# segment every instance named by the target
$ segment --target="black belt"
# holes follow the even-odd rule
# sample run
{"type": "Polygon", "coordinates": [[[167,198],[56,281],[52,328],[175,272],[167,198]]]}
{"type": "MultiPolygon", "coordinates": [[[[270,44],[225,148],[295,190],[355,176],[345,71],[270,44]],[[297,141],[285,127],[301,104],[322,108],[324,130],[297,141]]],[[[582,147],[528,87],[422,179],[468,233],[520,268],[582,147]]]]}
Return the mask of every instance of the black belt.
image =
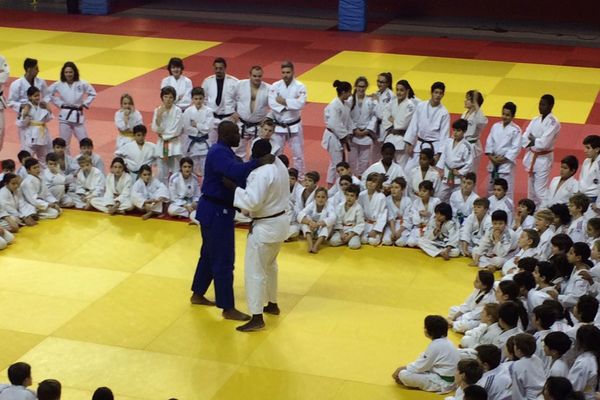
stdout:
{"type": "Polygon", "coordinates": [[[241,118],[239,118],[239,119],[242,124],[242,128],[241,135],[244,139],[246,136],[247,128],[254,128],[254,134],[248,135],[251,138],[255,138],[258,134],[258,126],[262,123],[260,122],[250,122],[246,121],[241,118]]]}
{"type": "Polygon", "coordinates": [[[82,108],[81,106],[77,107],[73,106],[63,106],[65,105],[61,106],[61,109],[65,109],[69,110],[65,119],[68,121],[72,113],[75,111],[77,112],[77,116],[76,123],[80,123],[80,112],[82,112],[82,108]]]}
{"type": "Polygon", "coordinates": [[[213,116],[218,119],[222,119],[221,120],[225,118],[229,117],[234,114],[233,113],[225,114],[221,114],[213,113],[213,116]]]}
{"type": "Polygon", "coordinates": [[[275,125],[285,128],[289,128],[289,127],[297,124],[301,122],[301,120],[299,117],[297,120],[287,123],[279,122],[281,121],[274,120],[275,125]]]}
{"type": "Polygon", "coordinates": [[[225,200],[219,198],[204,194],[200,197],[210,202],[227,208],[234,209],[233,204],[230,203],[225,200]]]}
{"type": "Polygon", "coordinates": [[[474,144],[478,142],[478,139],[467,139],[467,142],[471,144],[474,144]]]}
{"type": "MultiPolygon", "coordinates": [[[[431,149],[434,150],[434,143],[438,141],[436,140],[432,141],[428,141],[417,137],[417,139],[420,143],[421,141],[421,147],[419,148],[423,149],[423,144],[428,144],[431,149]]],[[[435,154],[435,151],[434,152],[435,154]]]]}
{"type": "Polygon", "coordinates": [[[188,146],[187,152],[189,153],[190,150],[193,145],[197,143],[207,143],[207,138],[208,140],[209,135],[196,136],[188,135],[190,142],[188,146]]]}
{"type": "Polygon", "coordinates": [[[277,217],[285,214],[285,210],[280,212],[279,212],[275,214],[269,216],[259,217],[253,218],[253,221],[260,220],[268,219],[277,217]]]}

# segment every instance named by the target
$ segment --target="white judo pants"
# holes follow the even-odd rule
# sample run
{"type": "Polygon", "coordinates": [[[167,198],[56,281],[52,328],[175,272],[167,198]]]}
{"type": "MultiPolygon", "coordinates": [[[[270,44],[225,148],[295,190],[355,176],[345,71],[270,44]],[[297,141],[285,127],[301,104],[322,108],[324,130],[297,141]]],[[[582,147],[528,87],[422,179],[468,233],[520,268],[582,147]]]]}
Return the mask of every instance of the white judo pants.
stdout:
{"type": "Polygon", "coordinates": [[[423,391],[445,393],[450,391],[453,385],[453,384],[444,380],[437,374],[430,372],[420,373],[414,372],[410,372],[407,370],[403,370],[399,372],[398,376],[403,385],[413,388],[417,388],[423,391]]]}
{"type": "Polygon", "coordinates": [[[168,181],[171,173],[177,172],[179,168],[179,162],[182,156],[180,154],[175,156],[170,156],[165,160],[163,157],[157,158],[158,174],[157,178],[166,185],[168,185],[168,181]]]}
{"type": "MultiPolygon", "coordinates": [[[[382,243],[385,246],[390,246],[394,245],[399,246],[406,246],[410,232],[408,229],[404,229],[397,240],[392,240],[392,232],[388,225],[386,227],[383,234],[382,243]]],[[[396,223],[396,230],[399,230],[401,223],[400,221],[396,220],[395,225],[396,223]]]]}
{"type": "Polygon", "coordinates": [[[198,225],[199,223],[195,217],[196,215],[196,210],[194,210],[190,213],[185,207],[171,203],[170,203],[167,210],[168,215],[171,216],[189,218],[191,222],[198,225]]]}
{"type": "MultiPolygon", "coordinates": [[[[435,257],[439,255],[446,247],[445,246],[441,247],[435,242],[425,237],[421,237],[418,241],[418,247],[431,257],[435,257]]],[[[449,252],[449,257],[457,257],[461,254],[458,248],[452,248],[449,252]]]]}
{"type": "Polygon", "coordinates": [[[14,241],[14,235],[6,229],[5,228],[2,234],[0,234],[0,250],[5,249],[8,245],[14,241]]]}
{"type": "Polygon", "coordinates": [[[339,163],[343,161],[344,157],[344,148],[338,149],[334,149],[332,145],[327,149],[328,155],[329,153],[330,160],[327,171],[327,175],[326,182],[332,186],[335,182],[337,177],[336,166],[339,163]]]}
{"type": "Polygon", "coordinates": [[[263,313],[263,308],[267,302],[277,303],[278,271],[278,267],[276,259],[281,247],[281,242],[273,243],[263,243],[257,240],[256,235],[249,233],[247,240],[245,258],[245,282],[247,302],[250,314],[255,315],[263,313]]]}
{"type": "MultiPolygon", "coordinates": [[[[330,245],[334,247],[338,247],[342,245],[342,232],[338,230],[334,232],[330,240],[330,245]]],[[[360,249],[361,245],[361,240],[359,235],[354,235],[347,244],[350,249],[360,249]]]]}
{"type": "Polygon", "coordinates": [[[84,138],[88,137],[86,128],[83,123],[75,123],[60,121],[59,126],[59,136],[66,141],[66,154],[70,154],[70,144],[72,136],[75,135],[78,141],[78,142],[84,138]]]}
{"type": "Polygon", "coordinates": [[[350,151],[348,154],[348,161],[354,174],[360,178],[364,172],[371,164],[372,145],[362,145],[351,142],[350,145],[350,151]]]}
{"type": "Polygon", "coordinates": [[[0,109],[0,150],[2,150],[4,141],[5,131],[5,119],[4,110],[2,109],[0,109]]]}
{"type": "Polygon", "coordinates": [[[304,141],[302,125],[300,123],[298,132],[290,135],[286,133],[277,133],[273,134],[272,139],[275,141],[282,151],[284,150],[286,143],[289,143],[292,153],[293,163],[293,167],[298,170],[300,180],[304,179],[305,168],[304,157],[304,141]]]}
{"type": "MultiPolygon", "coordinates": [[[[114,201],[109,201],[111,202],[106,201],[104,197],[96,197],[91,200],[90,203],[94,208],[105,213],[108,213],[108,209],[114,205],[114,201]]],[[[129,199],[119,204],[118,211],[125,212],[129,211],[133,209],[133,205],[129,199]]]]}
{"type": "Polygon", "coordinates": [[[547,192],[547,188],[550,175],[550,169],[546,169],[548,170],[535,171],[532,175],[528,176],[528,198],[532,200],[536,204],[540,204],[546,196],[547,192]]]}
{"type": "Polygon", "coordinates": [[[46,209],[42,210],[37,210],[37,216],[41,219],[56,219],[59,215],[59,211],[54,208],[47,207],[46,209]]]}

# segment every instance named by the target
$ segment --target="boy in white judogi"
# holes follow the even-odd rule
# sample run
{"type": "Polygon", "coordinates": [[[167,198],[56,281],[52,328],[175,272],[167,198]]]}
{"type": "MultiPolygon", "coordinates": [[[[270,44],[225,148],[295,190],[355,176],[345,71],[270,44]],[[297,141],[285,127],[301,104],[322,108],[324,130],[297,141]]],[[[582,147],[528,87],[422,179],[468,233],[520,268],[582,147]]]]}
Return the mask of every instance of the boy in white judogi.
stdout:
{"type": "Polygon", "coordinates": [[[444,317],[436,315],[430,315],[425,318],[425,335],[432,340],[425,351],[412,363],[398,368],[392,375],[396,382],[405,386],[431,392],[446,393],[452,390],[454,382],[454,378],[457,364],[460,358],[458,351],[452,342],[447,338],[448,324],[444,317]]]}
{"type": "Polygon", "coordinates": [[[407,242],[410,231],[404,224],[404,219],[408,217],[412,203],[409,197],[404,195],[406,190],[407,183],[403,177],[398,177],[391,182],[390,189],[390,195],[387,197],[386,202],[388,225],[385,229],[382,241],[382,244],[388,246],[394,245],[398,246],[402,243],[407,242]]]}
{"type": "Polygon", "coordinates": [[[489,266],[498,267],[503,265],[506,259],[516,246],[516,240],[514,236],[514,232],[509,228],[507,223],[508,217],[505,211],[501,210],[496,210],[491,214],[492,228],[485,233],[478,246],[472,250],[472,254],[473,262],[469,265],[483,267],[489,266]]]}
{"type": "Polygon", "coordinates": [[[238,83],[238,79],[226,73],[227,64],[225,59],[218,57],[213,62],[214,75],[208,76],[201,85],[204,90],[206,105],[214,112],[213,115],[214,126],[209,136],[209,144],[211,145],[217,142],[217,128],[219,123],[226,119],[231,119],[235,111],[235,94],[238,83]]]}
{"type": "Polygon", "coordinates": [[[554,229],[552,225],[554,219],[554,215],[549,209],[543,209],[535,213],[535,228],[540,235],[540,241],[537,250],[537,254],[536,258],[541,261],[545,261],[550,258],[552,249],[551,246],[551,240],[554,235],[554,229]]]}
{"type": "Polygon", "coordinates": [[[184,138],[182,142],[185,156],[190,157],[194,162],[195,169],[194,173],[199,176],[203,176],[204,170],[204,166],[209,147],[208,142],[209,134],[214,125],[213,111],[208,107],[204,105],[204,90],[201,88],[194,88],[191,93],[193,104],[184,111],[182,118],[182,122],[184,138]]]}
{"type": "Polygon", "coordinates": [[[405,225],[410,232],[405,243],[402,239],[399,244],[402,246],[417,247],[419,240],[424,234],[429,222],[434,216],[435,207],[440,203],[439,199],[433,196],[433,185],[430,181],[424,180],[419,185],[419,197],[413,200],[408,217],[404,220],[405,225]]]}
{"type": "Polygon", "coordinates": [[[537,248],[540,241],[540,235],[535,229],[524,229],[519,236],[517,243],[519,250],[514,257],[509,258],[502,266],[501,270],[504,277],[513,277],[518,271],[518,266],[519,260],[529,257],[537,258],[538,250],[537,248]]]}
{"type": "Polygon", "coordinates": [[[460,228],[466,219],[472,213],[474,201],[480,197],[473,191],[476,183],[476,176],[474,172],[470,172],[461,177],[460,190],[456,190],[451,194],[449,203],[452,208],[454,221],[455,220],[460,228]]]}
{"type": "Polygon", "coordinates": [[[502,357],[502,351],[498,347],[491,344],[487,344],[476,347],[477,357],[484,369],[484,373],[477,384],[485,389],[488,395],[488,400],[506,400],[511,398],[511,388],[512,380],[508,369],[500,364],[502,357]]]}
{"type": "Polygon", "coordinates": [[[114,121],[119,134],[116,140],[116,150],[117,150],[126,144],[133,141],[133,130],[135,126],[143,125],[143,118],[141,113],[135,109],[133,99],[131,95],[126,93],[121,96],[120,104],[121,108],[115,112],[114,121]]]}
{"type": "Polygon", "coordinates": [[[396,178],[405,176],[404,171],[401,166],[394,161],[395,155],[395,147],[390,143],[384,143],[381,148],[381,160],[368,167],[364,172],[361,179],[361,188],[366,190],[366,178],[372,173],[377,173],[385,175],[387,178],[382,185],[386,194],[392,181],[396,178]]]}
{"type": "Polygon", "coordinates": [[[162,213],[164,203],[169,201],[169,192],[166,186],[158,180],[153,178],[151,167],[147,165],[143,165],[140,171],[138,180],[133,184],[131,192],[131,203],[140,210],[146,213],[141,218],[145,220],[162,213]]]}
{"type": "Polygon", "coordinates": [[[442,182],[440,188],[436,193],[436,197],[445,202],[449,200],[451,193],[459,189],[460,185],[461,177],[472,170],[473,158],[473,150],[470,144],[464,139],[464,135],[468,127],[468,121],[460,119],[452,124],[454,138],[447,138],[441,148],[441,154],[437,166],[443,171],[442,176],[442,182]]]}
{"type": "Polygon", "coordinates": [[[430,219],[424,234],[418,241],[418,246],[426,253],[432,257],[440,256],[448,261],[451,257],[458,257],[460,254],[459,247],[459,230],[456,223],[452,218],[452,210],[449,204],[445,203],[439,203],[434,210],[434,217],[430,219]]]}
{"type": "Polygon", "coordinates": [[[40,160],[44,161],[52,140],[46,125],[53,117],[49,110],[41,105],[41,93],[39,89],[35,87],[31,87],[27,91],[29,102],[24,105],[16,122],[20,132],[20,137],[24,140],[21,144],[23,148],[28,150],[31,154],[36,156],[40,160]]]}
{"type": "Polygon", "coordinates": [[[134,208],[131,202],[131,194],[132,180],[131,176],[125,172],[125,166],[124,161],[120,158],[114,158],[111,164],[111,171],[106,178],[104,195],[100,197],[91,198],[90,204],[98,210],[112,215],[116,213],[122,214],[134,208]]]}
{"type": "Polygon", "coordinates": [[[62,211],[57,203],[57,199],[51,194],[41,178],[41,167],[37,159],[30,158],[25,161],[25,166],[29,175],[21,182],[21,190],[24,201],[34,207],[35,207],[37,215],[42,219],[53,219],[58,217],[62,211]]]}
{"type": "Polygon", "coordinates": [[[321,142],[321,146],[329,153],[330,161],[327,172],[326,182],[330,185],[334,184],[336,177],[336,165],[345,160],[345,154],[347,143],[347,139],[352,132],[352,122],[350,116],[350,109],[346,102],[351,94],[351,87],[350,83],[336,80],[334,83],[338,96],[326,106],[324,111],[325,129],[321,142]]]}
{"type": "Polygon", "coordinates": [[[380,192],[381,188],[381,182],[384,178],[377,173],[371,173],[367,178],[366,189],[359,194],[358,202],[363,210],[365,222],[365,227],[361,239],[362,244],[369,244],[373,246],[378,246],[381,242],[383,233],[387,220],[386,198],[384,194],[380,192]]]}
{"type": "Polygon", "coordinates": [[[267,118],[261,122],[258,130],[257,137],[252,140],[251,145],[252,145],[257,141],[261,139],[265,139],[269,141],[271,145],[271,154],[278,156],[282,154],[282,150],[277,142],[273,137],[274,133],[275,125],[271,119],[267,118]]]}
{"type": "Polygon", "coordinates": [[[179,58],[174,57],[169,60],[167,67],[169,76],[162,79],[160,89],[169,86],[174,88],[177,94],[177,98],[175,100],[175,105],[180,108],[183,113],[190,105],[191,101],[193,84],[190,78],[183,75],[184,68],[183,61],[179,58]]]}
{"type": "Polygon", "coordinates": [[[569,205],[569,212],[572,219],[567,231],[567,233],[574,242],[585,242],[587,237],[586,234],[586,227],[585,214],[588,209],[590,201],[588,197],[581,193],[575,193],[569,200],[568,207],[569,205]]]}
{"type": "Polygon", "coordinates": [[[272,84],[269,91],[269,105],[271,109],[276,127],[274,137],[280,148],[284,149],[286,143],[290,142],[293,158],[293,165],[299,172],[299,177],[302,181],[305,169],[304,160],[304,142],[303,129],[301,119],[301,113],[306,103],[307,93],[304,84],[294,78],[294,67],[291,62],[287,61],[281,64],[282,79],[272,84]]]}
{"type": "Polygon", "coordinates": [[[7,61],[4,56],[0,55],[0,118],[0,150],[2,150],[4,140],[5,124],[5,120],[4,111],[7,107],[7,104],[4,98],[4,89],[3,84],[9,79],[10,73],[10,69],[7,61]]]}
{"type": "Polygon", "coordinates": [[[432,165],[434,161],[434,154],[432,149],[424,148],[419,155],[419,164],[411,169],[406,171],[407,176],[406,176],[409,188],[408,193],[409,196],[414,199],[418,198],[419,187],[420,183],[426,180],[433,183],[434,195],[435,195],[440,191],[441,181],[439,170],[432,165]]]}
{"type": "MultiPolygon", "coordinates": [[[[460,342],[460,348],[461,358],[466,358],[478,353],[474,349],[481,345],[488,345],[492,343],[494,338],[500,334],[502,330],[498,324],[498,310],[499,306],[496,302],[494,291],[490,291],[494,296],[494,297],[491,301],[484,304],[481,308],[478,325],[473,328],[466,330],[460,342]]],[[[484,302],[482,298],[480,302],[484,302]]]]}
{"type": "Polygon", "coordinates": [[[379,144],[376,140],[374,144],[375,131],[377,124],[377,118],[375,114],[375,108],[378,102],[366,94],[366,90],[369,85],[365,77],[360,77],[355,81],[354,92],[352,97],[347,100],[350,108],[350,113],[353,125],[352,130],[353,135],[350,144],[349,162],[353,170],[358,176],[362,176],[364,172],[371,163],[372,147],[379,144]]]}
{"type": "Polygon", "coordinates": [[[441,103],[443,97],[445,92],[445,85],[441,82],[435,82],[431,88],[431,99],[418,104],[405,135],[405,141],[407,145],[406,151],[411,158],[407,164],[407,169],[411,169],[418,164],[418,154],[425,148],[431,148],[435,156],[440,154],[444,139],[448,138],[450,127],[450,116],[447,110],[441,103]]]}
{"type": "Polygon", "coordinates": [[[551,112],[554,105],[554,96],[547,94],[541,97],[539,104],[539,111],[541,115],[533,119],[528,126],[523,134],[522,143],[522,147],[526,149],[526,153],[523,160],[524,168],[529,172],[528,189],[527,197],[531,199],[538,205],[546,196],[548,181],[553,159],[554,144],[558,136],[560,129],[560,123],[551,112]]]}
{"type": "Polygon", "coordinates": [[[91,203],[91,199],[103,196],[106,184],[104,176],[101,171],[94,167],[92,165],[90,157],[84,155],[78,158],[80,169],[76,176],[74,196],[72,196],[76,208],[90,210],[92,209],[91,203]]]}
{"type": "Polygon", "coordinates": [[[53,153],[49,153],[46,157],[47,168],[42,171],[42,179],[52,196],[57,200],[59,207],[74,207],[74,202],[70,193],[67,192],[67,188],[71,193],[74,189],[68,187],[67,179],[60,169],[58,162],[58,157],[53,153]]]}
{"type": "Polygon", "coordinates": [[[180,171],[172,175],[169,181],[169,185],[170,203],[167,211],[170,216],[177,216],[187,218],[193,223],[198,223],[195,218],[197,203],[201,193],[197,178],[193,173],[193,160],[187,157],[183,157],[180,162],[180,171]]]}
{"type": "Polygon", "coordinates": [[[555,204],[567,204],[570,197],[579,191],[579,183],[575,177],[575,174],[578,168],[579,162],[575,156],[569,155],[561,160],[559,176],[553,178],[549,185],[546,196],[541,203],[540,208],[547,208],[555,204]]]}
{"type": "Polygon", "coordinates": [[[514,347],[515,355],[518,359],[513,362],[510,370],[513,383],[512,388],[512,398],[517,399],[536,400],[541,393],[545,383],[546,379],[543,363],[535,353],[536,347],[536,341],[532,335],[524,333],[515,335],[514,342],[514,347]]]}
{"type": "Polygon", "coordinates": [[[396,97],[386,104],[383,110],[381,129],[385,134],[382,141],[392,143],[396,149],[395,161],[404,168],[408,160],[408,156],[405,151],[405,146],[404,137],[414,113],[419,100],[415,98],[414,93],[407,81],[399,81],[396,85],[396,97]]]}
{"type": "MultiPolygon", "coordinates": [[[[250,71],[249,79],[240,80],[237,85],[234,96],[235,100],[235,114],[239,120],[238,124],[241,136],[240,145],[234,150],[237,156],[243,159],[248,159],[249,154],[247,154],[248,144],[252,147],[253,142],[259,135],[261,124],[265,119],[269,113],[268,94],[270,85],[262,81],[263,73],[263,69],[259,66],[253,66],[250,71]]],[[[278,149],[272,149],[271,154],[279,154],[278,149]]]]}
{"type": "Polygon", "coordinates": [[[126,164],[128,170],[132,176],[132,180],[137,178],[140,168],[144,165],[148,165],[152,166],[157,158],[158,151],[156,145],[145,140],[147,130],[144,125],[138,125],[133,128],[133,141],[129,142],[117,149],[115,156],[123,158],[126,164]]]}
{"type": "Polygon", "coordinates": [[[79,141],[80,153],[75,159],[78,160],[82,155],[86,155],[90,157],[93,166],[98,169],[104,174],[105,170],[103,161],[100,155],[92,152],[94,147],[92,139],[88,138],[84,138],[79,141]]]}
{"type": "Polygon", "coordinates": [[[600,136],[596,135],[589,135],[583,139],[585,159],[583,162],[580,172],[579,179],[579,191],[590,198],[591,202],[595,202],[600,192],[600,160],[597,158],[600,153],[600,136]]]}
{"type": "Polygon", "coordinates": [[[521,145],[522,129],[513,121],[516,111],[516,105],[510,101],[504,104],[502,111],[502,120],[494,124],[491,129],[486,142],[485,153],[489,159],[487,170],[490,175],[488,189],[488,193],[491,195],[493,191],[493,182],[498,178],[502,178],[506,180],[508,184],[507,196],[512,200],[514,196],[514,170],[517,158],[521,149],[521,145]]]}
{"type": "Polygon", "coordinates": [[[503,178],[499,178],[494,181],[494,190],[493,195],[488,198],[490,202],[490,214],[497,210],[502,210],[507,213],[508,221],[509,226],[512,225],[513,216],[513,212],[514,206],[512,201],[507,195],[508,183],[503,178]]]}
{"type": "Polygon", "coordinates": [[[477,198],[473,204],[473,211],[466,219],[460,229],[460,243],[461,255],[471,258],[473,249],[479,246],[480,242],[484,235],[492,226],[491,217],[489,213],[489,200],[485,198],[477,198]]]}
{"type": "Polygon", "coordinates": [[[346,191],[346,202],[339,205],[335,211],[337,219],[334,228],[333,234],[330,240],[330,245],[335,247],[339,246],[346,245],[351,249],[358,249],[362,246],[360,238],[364,230],[365,223],[362,209],[357,201],[360,193],[360,188],[352,183],[346,191]]]}
{"type": "Polygon", "coordinates": [[[158,171],[159,178],[163,183],[167,182],[170,174],[176,172],[178,162],[183,152],[181,141],[182,125],[182,110],[174,105],[174,101],[176,97],[176,91],[171,87],[166,87],[161,90],[161,99],[163,104],[155,109],[152,124],[152,130],[158,134],[159,139],[157,144],[158,158],[158,171]]]}

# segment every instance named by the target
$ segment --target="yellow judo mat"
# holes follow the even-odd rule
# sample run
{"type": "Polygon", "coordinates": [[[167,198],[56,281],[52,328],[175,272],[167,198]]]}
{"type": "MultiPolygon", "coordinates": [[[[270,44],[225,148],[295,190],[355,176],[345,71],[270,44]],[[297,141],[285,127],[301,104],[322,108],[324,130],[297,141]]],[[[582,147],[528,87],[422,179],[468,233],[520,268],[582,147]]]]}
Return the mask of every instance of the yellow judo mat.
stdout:
{"type": "MultiPolygon", "coordinates": [[[[223,320],[216,308],[189,305],[190,287],[201,243],[198,228],[182,222],[157,220],[142,221],[139,217],[109,216],[93,212],[67,211],[58,220],[41,222],[37,227],[22,229],[11,246],[0,254],[0,381],[6,381],[6,368],[18,359],[32,364],[34,383],[47,378],[59,379],[64,386],[63,399],[89,399],[96,386],[111,386],[118,399],[269,399],[432,399],[440,396],[397,388],[390,376],[397,366],[411,362],[429,343],[423,334],[423,317],[432,313],[446,315],[449,306],[462,302],[470,292],[476,270],[467,266],[466,259],[448,261],[429,258],[418,250],[368,247],[358,250],[325,247],[318,255],[307,254],[305,241],[285,243],[279,256],[280,317],[266,316],[267,330],[247,335],[234,330],[239,323],[223,320]]],[[[236,289],[237,307],[246,312],[243,278],[243,260],[246,230],[236,230],[236,289]]],[[[207,297],[215,298],[211,288],[207,297]]]]}

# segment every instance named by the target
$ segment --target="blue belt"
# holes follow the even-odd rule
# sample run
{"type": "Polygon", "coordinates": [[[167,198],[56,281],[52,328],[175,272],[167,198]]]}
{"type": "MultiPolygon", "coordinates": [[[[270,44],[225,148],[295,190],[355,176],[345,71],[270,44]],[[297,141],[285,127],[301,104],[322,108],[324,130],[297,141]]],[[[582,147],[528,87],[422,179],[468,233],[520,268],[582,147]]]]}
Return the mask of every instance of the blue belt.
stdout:
{"type": "Polygon", "coordinates": [[[194,144],[199,144],[203,143],[207,144],[208,135],[198,136],[187,135],[190,141],[190,142],[187,150],[188,154],[191,148],[194,144]]]}

